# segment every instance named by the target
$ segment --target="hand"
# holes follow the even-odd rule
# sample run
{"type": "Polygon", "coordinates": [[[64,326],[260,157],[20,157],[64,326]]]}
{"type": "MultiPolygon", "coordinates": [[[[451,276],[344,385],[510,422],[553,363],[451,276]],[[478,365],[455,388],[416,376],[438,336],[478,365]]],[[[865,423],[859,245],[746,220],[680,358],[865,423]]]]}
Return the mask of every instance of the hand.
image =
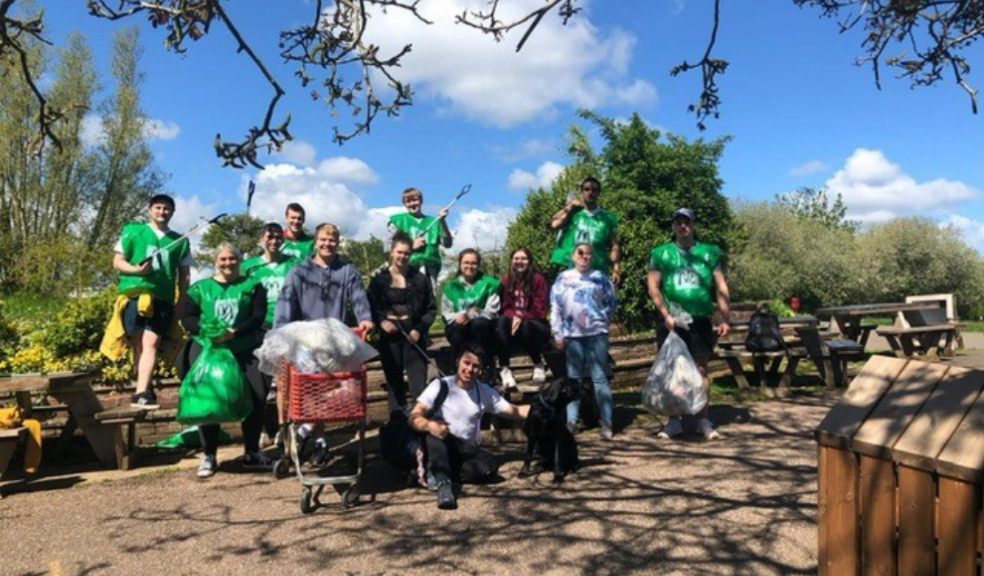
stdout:
{"type": "Polygon", "coordinates": [[[621,280],[621,272],[618,268],[613,268],[611,274],[610,278],[612,283],[614,287],[619,287],[621,280]]]}
{"type": "Polygon", "coordinates": [[[398,330],[397,326],[391,321],[387,319],[381,320],[380,327],[381,329],[388,334],[397,334],[398,330]]]}
{"type": "Polygon", "coordinates": [[[374,322],[366,320],[368,321],[363,321],[358,323],[358,328],[363,334],[367,334],[374,329],[374,322]]]}
{"type": "Polygon", "coordinates": [[[469,318],[473,318],[479,316],[481,311],[476,307],[472,306],[474,307],[470,307],[467,311],[467,314],[469,318]]]}
{"type": "Polygon", "coordinates": [[[429,420],[427,424],[427,429],[428,433],[437,438],[443,440],[447,435],[449,431],[449,427],[448,424],[442,421],[433,420],[429,420]]]}
{"type": "Polygon", "coordinates": [[[153,260],[152,258],[141,264],[134,267],[132,274],[141,276],[150,274],[153,270],[153,260]]]}
{"type": "Polygon", "coordinates": [[[576,197],[568,202],[568,206],[567,204],[568,211],[572,211],[583,208],[583,203],[580,197],[576,197]]]}
{"type": "Polygon", "coordinates": [[[565,341],[561,338],[555,340],[555,347],[559,350],[563,350],[565,347],[565,341]]]}
{"type": "Polygon", "coordinates": [[[460,325],[466,324],[469,320],[466,314],[462,313],[455,317],[454,322],[460,325]]]}
{"type": "Polygon", "coordinates": [[[522,323],[522,319],[518,317],[514,316],[512,319],[511,331],[510,334],[515,335],[519,329],[522,323]]]}
{"type": "Polygon", "coordinates": [[[420,339],[420,333],[415,329],[410,331],[408,335],[411,342],[416,343],[418,343],[420,339]]]}
{"type": "Polygon", "coordinates": [[[444,220],[447,217],[449,213],[449,209],[447,207],[443,207],[438,213],[438,219],[444,220]]]}
{"type": "Polygon", "coordinates": [[[674,331],[675,325],[675,319],[670,315],[668,314],[664,316],[664,324],[668,332],[671,333],[674,331]]]}
{"type": "Polygon", "coordinates": [[[416,251],[421,249],[426,246],[427,243],[425,237],[419,237],[413,240],[413,250],[416,251]]]}
{"type": "Polygon", "coordinates": [[[717,326],[717,331],[718,337],[725,337],[729,334],[730,330],[730,324],[726,321],[717,326]]]}
{"type": "Polygon", "coordinates": [[[235,337],[236,333],[232,328],[228,328],[226,332],[219,336],[211,338],[212,343],[217,344],[229,341],[230,340],[235,337]]]}

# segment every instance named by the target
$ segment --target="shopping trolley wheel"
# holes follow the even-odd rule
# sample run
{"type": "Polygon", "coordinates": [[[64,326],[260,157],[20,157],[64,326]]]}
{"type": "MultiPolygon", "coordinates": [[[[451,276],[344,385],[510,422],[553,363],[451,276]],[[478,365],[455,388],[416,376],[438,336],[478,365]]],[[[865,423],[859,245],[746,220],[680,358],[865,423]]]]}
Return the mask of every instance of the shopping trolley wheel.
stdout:
{"type": "Polygon", "coordinates": [[[315,505],[314,498],[311,488],[306,488],[304,491],[300,500],[300,509],[303,514],[308,514],[312,513],[315,509],[315,505]]]}
{"type": "Polygon", "coordinates": [[[357,484],[352,484],[346,488],[342,495],[342,503],[345,508],[351,508],[359,504],[360,494],[360,490],[357,484]]]}
{"type": "Polygon", "coordinates": [[[288,477],[290,473],[290,461],[286,458],[275,459],[273,463],[272,468],[273,473],[277,479],[282,479],[288,477]]]}

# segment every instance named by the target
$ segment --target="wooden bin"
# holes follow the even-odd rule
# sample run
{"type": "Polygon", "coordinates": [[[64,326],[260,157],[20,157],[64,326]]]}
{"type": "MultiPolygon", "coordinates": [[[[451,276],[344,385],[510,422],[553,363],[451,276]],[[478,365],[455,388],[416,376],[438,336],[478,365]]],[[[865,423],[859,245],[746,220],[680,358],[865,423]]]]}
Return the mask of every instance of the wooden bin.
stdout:
{"type": "Polygon", "coordinates": [[[984,514],[982,510],[982,483],[984,472],[984,371],[873,355],[817,429],[819,456],[819,573],[836,576],[857,574],[981,576],[984,546],[984,514]]]}

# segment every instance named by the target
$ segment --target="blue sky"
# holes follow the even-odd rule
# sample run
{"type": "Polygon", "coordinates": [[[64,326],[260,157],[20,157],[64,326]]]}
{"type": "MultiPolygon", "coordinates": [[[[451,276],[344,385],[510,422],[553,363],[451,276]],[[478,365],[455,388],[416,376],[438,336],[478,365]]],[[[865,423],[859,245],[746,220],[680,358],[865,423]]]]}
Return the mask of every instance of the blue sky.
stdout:
{"type": "MultiPolygon", "coordinates": [[[[263,115],[271,92],[254,67],[236,51],[230,35],[217,22],[209,36],[180,56],[163,50],[163,31],[150,28],[143,16],[115,23],[87,16],[84,2],[38,1],[48,14],[48,37],[58,43],[73,29],[86,33],[103,71],[107,69],[111,34],[125,25],[139,25],[144,48],[144,108],[152,122],[153,147],[159,166],[171,174],[169,189],[179,198],[174,227],[179,230],[216,211],[243,211],[246,185],[251,177],[258,185],[252,213],[267,219],[280,219],[285,203],[299,200],[309,211],[309,222],[331,221],[341,225],[344,235],[360,238],[381,233],[388,215],[399,209],[399,192],[412,185],[423,189],[428,213],[450,200],[462,185],[472,183],[472,193],[456,206],[450,220],[458,248],[474,245],[487,249],[503,244],[505,230],[531,185],[547,184],[565,163],[564,138],[579,106],[619,119],[637,111],[651,125],[689,138],[731,136],[720,166],[724,194],[731,199],[765,200],[802,186],[825,187],[843,194],[851,217],[868,222],[915,214],[960,227],[968,242],[984,253],[984,117],[972,114],[966,94],[951,82],[916,91],[886,70],[880,92],[869,68],[855,66],[861,33],[838,34],[836,23],[784,0],[724,2],[716,54],[732,62],[719,84],[724,102],[720,120],[711,120],[702,135],[685,107],[699,95],[699,74],[670,78],[668,70],[683,59],[696,60],[702,55],[710,25],[711,0],[594,0],[565,28],[556,16],[547,18],[521,53],[513,53],[516,35],[497,45],[492,38],[453,24],[453,16],[475,0],[421,0],[420,9],[436,25],[428,26],[395,12],[371,20],[372,39],[390,50],[405,38],[415,44],[400,73],[415,86],[416,103],[396,119],[379,118],[370,133],[340,147],[332,142],[329,108],[312,100],[277,57],[277,30],[311,18],[312,3],[302,0],[224,2],[227,11],[288,92],[279,110],[293,113],[291,128],[296,140],[282,152],[264,159],[265,171],[221,169],[211,146],[216,132],[235,139],[263,115]]],[[[541,0],[511,0],[507,5],[538,5],[541,0]]],[[[981,48],[971,52],[971,63],[981,62],[981,48]]],[[[970,81],[984,87],[984,76],[971,74],[970,81]]],[[[91,136],[97,138],[99,121],[92,117],[91,136]]]]}

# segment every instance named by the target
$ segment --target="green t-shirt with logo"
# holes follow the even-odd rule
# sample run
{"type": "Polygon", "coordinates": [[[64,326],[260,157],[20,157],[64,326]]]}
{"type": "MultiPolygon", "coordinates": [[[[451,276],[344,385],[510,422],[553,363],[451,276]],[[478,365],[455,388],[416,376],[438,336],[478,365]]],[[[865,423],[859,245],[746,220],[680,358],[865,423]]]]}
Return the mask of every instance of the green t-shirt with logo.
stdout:
{"type": "Polygon", "coordinates": [[[132,222],[125,225],[122,230],[118,249],[129,264],[137,265],[146,258],[157,252],[152,261],[152,274],[140,275],[121,273],[118,288],[120,294],[133,295],[150,292],[155,298],[174,304],[178,269],[181,263],[190,257],[190,245],[187,239],[178,240],[181,235],[171,229],[160,236],[149,223],[132,222]]]}
{"type": "Polygon", "coordinates": [[[487,274],[483,274],[476,279],[475,284],[467,284],[461,276],[456,277],[445,285],[443,292],[444,299],[451,304],[451,311],[456,312],[461,312],[473,307],[480,310],[484,309],[489,298],[499,292],[500,282],[498,278],[487,274]]]}
{"type": "Polygon", "coordinates": [[[678,306],[695,317],[710,317],[714,309],[715,291],[713,273],[721,264],[722,255],[719,246],[697,242],[689,250],[685,250],[672,241],[652,249],[650,257],[649,269],[660,271],[662,277],[660,289],[665,300],[678,306]]]}
{"type": "Polygon", "coordinates": [[[261,255],[245,260],[240,267],[243,275],[262,284],[267,294],[267,310],[265,318],[265,324],[273,325],[276,305],[286,278],[293,267],[301,261],[284,256],[279,262],[266,262],[261,255]]]}
{"type": "Polygon", "coordinates": [[[282,246],[280,252],[289,258],[298,260],[302,260],[314,254],[314,237],[304,234],[297,239],[289,239],[285,238],[282,246]]]}
{"type": "MultiPolygon", "coordinates": [[[[201,311],[199,335],[195,338],[201,343],[206,339],[221,336],[230,328],[247,319],[252,312],[252,299],[257,283],[254,279],[241,276],[236,281],[226,284],[221,283],[212,278],[208,278],[197,281],[189,288],[188,297],[198,305],[201,311]]],[[[254,348],[258,343],[259,331],[253,331],[246,334],[239,334],[224,344],[235,353],[245,352],[254,348]]]]}
{"type": "Polygon", "coordinates": [[[410,266],[415,267],[426,266],[441,267],[441,259],[439,245],[441,240],[442,226],[436,217],[430,216],[417,217],[406,212],[392,215],[389,220],[389,225],[406,234],[413,240],[423,235],[426,242],[425,246],[413,252],[409,262],[410,266]]]}
{"type": "Polygon", "coordinates": [[[549,262],[568,268],[573,266],[571,256],[576,244],[587,243],[591,244],[593,254],[591,267],[606,274],[610,272],[611,264],[610,255],[613,242],[616,236],[619,218],[616,214],[600,208],[592,213],[582,208],[572,215],[567,224],[558,231],[556,242],[549,262]]]}

